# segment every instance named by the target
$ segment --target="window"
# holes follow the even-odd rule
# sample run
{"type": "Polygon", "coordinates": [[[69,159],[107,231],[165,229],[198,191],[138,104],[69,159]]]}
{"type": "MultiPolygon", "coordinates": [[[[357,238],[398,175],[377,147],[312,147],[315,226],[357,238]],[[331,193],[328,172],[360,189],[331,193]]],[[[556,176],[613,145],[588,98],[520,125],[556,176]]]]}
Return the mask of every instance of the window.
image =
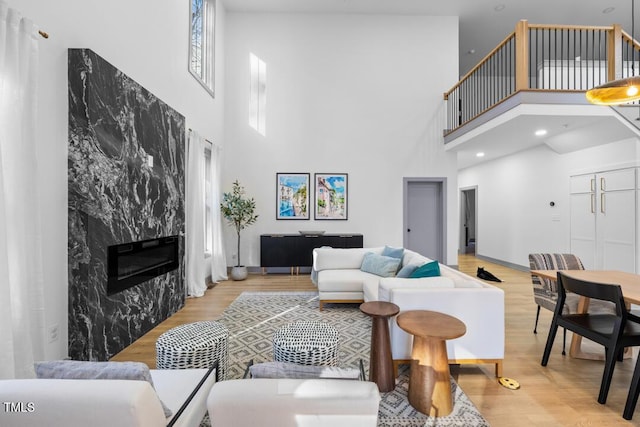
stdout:
{"type": "Polygon", "coordinates": [[[212,193],[212,186],[211,165],[212,159],[210,143],[206,143],[205,150],[205,171],[204,176],[205,180],[203,188],[204,188],[204,232],[204,242],[205,254],[209,255],[212,254],[213,245],[212,238],[212,220],[213,222],[212,213],[213,206],[212,193]]]}
{"type": "Polygon", "coordinates": [[[266,63],[252,53],[250,55],[250,86],[249,125],[263,136],[266,136],[266,63]]]}
{"type": "Polygon", "coordinates": [[[214,62],[215,4],[215,0],[191,0],[190,29],[189,71],[203,86],[214,97],[214,62]]]}

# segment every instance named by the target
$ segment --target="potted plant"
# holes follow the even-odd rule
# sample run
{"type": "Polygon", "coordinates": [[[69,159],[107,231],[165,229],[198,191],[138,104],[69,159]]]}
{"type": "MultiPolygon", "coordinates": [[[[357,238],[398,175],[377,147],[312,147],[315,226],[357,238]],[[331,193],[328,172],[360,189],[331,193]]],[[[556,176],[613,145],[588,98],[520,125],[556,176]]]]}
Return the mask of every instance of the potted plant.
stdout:
{"type": "Polygon", "coordinates": [[[248,274],[246,266],[241,266],[240,255],[240,236],[241,230],[254,223],[258,217],[255,213],[255,203],[254,199],[245,197],[244,186],[243,188],[236,179],[233,183],[232,191],[229,193],[223,193],[223,198],[220,207],[222,214],[229,224],[235,228],[237,236],[237,264],[231,269],[231,278],[234,280],[245,280],[248,274]]]}

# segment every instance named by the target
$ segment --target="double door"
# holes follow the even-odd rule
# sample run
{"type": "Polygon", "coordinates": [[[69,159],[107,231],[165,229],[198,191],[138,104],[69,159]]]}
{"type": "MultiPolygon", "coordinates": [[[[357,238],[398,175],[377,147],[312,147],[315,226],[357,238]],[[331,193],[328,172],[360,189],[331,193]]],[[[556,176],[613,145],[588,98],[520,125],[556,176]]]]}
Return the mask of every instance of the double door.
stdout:
{"type": "Polygon", "coordinates": [[[605,172],[573,176],[571,177],[570,216],[570,237],[571,253],[580,257],[586,269],[597,269],[618,270],[636,273],[636,265],[637,189],[636,167],[605,172]]]}

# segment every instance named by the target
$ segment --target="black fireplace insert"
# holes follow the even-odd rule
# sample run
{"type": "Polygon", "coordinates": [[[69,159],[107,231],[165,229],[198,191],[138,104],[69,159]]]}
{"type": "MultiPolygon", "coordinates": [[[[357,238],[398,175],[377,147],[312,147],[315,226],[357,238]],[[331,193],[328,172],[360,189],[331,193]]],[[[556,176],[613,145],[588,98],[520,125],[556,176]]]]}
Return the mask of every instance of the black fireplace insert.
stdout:
{"type": "Polygon", "coordinates": [[[176,269],[179,267],[179,236],[169,236],[160,238],[110,246],[108,248],[108,273],[107,294],[111,295],[176,269]]]}

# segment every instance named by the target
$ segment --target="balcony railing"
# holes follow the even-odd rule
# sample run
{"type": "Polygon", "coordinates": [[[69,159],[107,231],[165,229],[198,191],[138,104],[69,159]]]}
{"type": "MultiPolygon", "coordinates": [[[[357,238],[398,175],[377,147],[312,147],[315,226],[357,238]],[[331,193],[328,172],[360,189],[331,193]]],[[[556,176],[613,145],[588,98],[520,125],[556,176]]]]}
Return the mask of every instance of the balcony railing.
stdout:
{"type": "Polygon", "coordinates": [[[640,74],[640,46],[618,25],[606,27],[530,25],[525,19],[517,24],[514,32],[510,34],[450,90],[443,95],[446,102],[447,120],[445,136],[498,105],[518,92],[525,91],[582,92],[608,81],[640,74]]]}

